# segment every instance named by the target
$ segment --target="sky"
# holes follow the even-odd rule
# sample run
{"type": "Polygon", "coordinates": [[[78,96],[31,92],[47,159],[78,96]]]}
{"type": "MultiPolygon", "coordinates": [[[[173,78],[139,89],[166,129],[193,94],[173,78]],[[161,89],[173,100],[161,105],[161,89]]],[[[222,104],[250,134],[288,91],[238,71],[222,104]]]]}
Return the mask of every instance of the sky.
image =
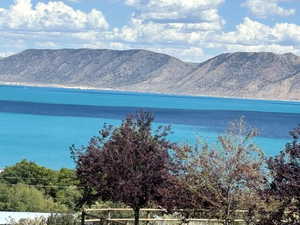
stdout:
{"type": "Polygon", "coordinates": [[[4,57],[29,49],[93,48],[102,49],[115,49],[119,50],[132,49],[144,49],[167,54],[188,62],[201,62],[207,59],[226,52],[248,51],[252,52],[261,51],[283,54],[290,52],[300,56],[300,0],[59,0],[0,0],[0,56],[4,57]]]}

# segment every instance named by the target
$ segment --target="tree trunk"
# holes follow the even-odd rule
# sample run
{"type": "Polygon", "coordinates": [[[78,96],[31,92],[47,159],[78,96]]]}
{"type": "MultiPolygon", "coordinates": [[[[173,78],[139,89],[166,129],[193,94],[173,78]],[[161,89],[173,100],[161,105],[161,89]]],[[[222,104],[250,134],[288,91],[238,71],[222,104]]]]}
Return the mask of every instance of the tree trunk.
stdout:
{"type": "Polygon", "coordinates": [[[134,219],[134,225],[139,225],[139,220],[140,208],[134,208],[134,217],[135,221],[134,219]]]}

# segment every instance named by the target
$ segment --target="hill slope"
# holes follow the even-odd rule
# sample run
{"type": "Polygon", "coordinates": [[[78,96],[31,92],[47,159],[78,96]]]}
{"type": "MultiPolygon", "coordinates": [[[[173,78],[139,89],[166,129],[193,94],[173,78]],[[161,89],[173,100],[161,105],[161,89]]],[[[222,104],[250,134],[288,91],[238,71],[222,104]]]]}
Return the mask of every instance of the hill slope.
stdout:
{"type": "Polygon", "coordinates": [[[223,96],[256,98],[277,99],[300,99],[300,57],[290,54],[279,55],[272,53],[248,53],[242,52],[219,55],[200,64],[187,63],[170,56],[143,50],[130,50],[122,51],[110,50],[72,49],[63,49],[61,50],[28,50],[0,60],[0,82],[13,82],[44,85],[82,86],[96,88],[108,88],[135,91],[158,92],[166,93],[223,96]]]}

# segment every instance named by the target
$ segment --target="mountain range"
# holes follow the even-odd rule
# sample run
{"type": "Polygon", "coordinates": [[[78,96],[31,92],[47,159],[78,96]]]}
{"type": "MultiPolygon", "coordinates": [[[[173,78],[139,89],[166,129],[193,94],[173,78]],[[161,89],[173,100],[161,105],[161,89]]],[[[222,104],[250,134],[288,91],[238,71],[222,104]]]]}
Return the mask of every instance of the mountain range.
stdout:
{"type": "Polygon", "coordinates": [[[300,100],[300,58],[292,53],[282,54],[276,54],[268,52],[239,52],[222,54],[201,63],[193,63],[185,62],[171,56],[144,50],[129,50],[87,49],[67,49],[53,50],[30,49],[8,57],[0,58],[0,83],[5,84],[14,83],[28,85],[63,86],[67,87],[106,88],[120,90],[144,92],[155,92],[171,94],[203,95],[212,96],[247,98],[280,99],[285,100],[300,100]]]}

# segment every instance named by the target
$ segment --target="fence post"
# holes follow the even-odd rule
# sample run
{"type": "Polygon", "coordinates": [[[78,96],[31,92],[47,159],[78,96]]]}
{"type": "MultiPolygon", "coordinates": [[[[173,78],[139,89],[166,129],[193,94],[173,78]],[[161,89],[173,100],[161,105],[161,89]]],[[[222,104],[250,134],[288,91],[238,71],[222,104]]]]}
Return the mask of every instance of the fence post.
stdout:
{"type": "Polygon", "coordinates": [[[84,208],[81,215],[81,225],[85,225],[85,218],[86,214],[84,208]]]}
{"type": "MultiPolygon", "coordinates": [[[[149,219],[151,218],[151,214],[150,213],[152,212],[148,211],[146,214],[147,215],[147,219],[149,219]]],[[[149,220],[146,222],[146,225],[150,224],[149,220]]]]}
{"type": "Polygon", "coordinates": [[[111,223],[110,218],[111,220],[111,211],[109,209],[108,214],[108,221],[107,219],[108,223],[106,224],[110,225],[111,223]]]}

